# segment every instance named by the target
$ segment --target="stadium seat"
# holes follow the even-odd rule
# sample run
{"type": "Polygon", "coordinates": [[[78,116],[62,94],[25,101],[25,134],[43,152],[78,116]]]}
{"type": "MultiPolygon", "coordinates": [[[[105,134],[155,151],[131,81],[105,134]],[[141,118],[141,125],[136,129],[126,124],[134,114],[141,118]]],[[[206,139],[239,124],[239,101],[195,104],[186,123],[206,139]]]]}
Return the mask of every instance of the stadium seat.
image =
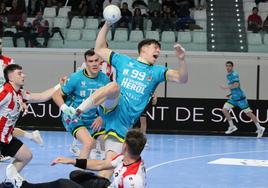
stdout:
{"type": "Polygon", "coordinates": [[[175,33],[172,31],[164,31],[162,32],[161,41],[163,42],[174,43],[176,41],[175,38],[175,33]]]}
{"type": "Polygon", "coordinates": [[[261,35],[258,33],[247,33],[248,43],[250,45],[261,45],[262,43],[261,39],[261,35]]]}
{"type": "Polygon", "coordinates": [[[258,4],[259,12],[263,13],[261,12],[266,12],[267,15],[268,11],[268,2],[261,2],[258,4]]]}
{"type": "Polygon", "coordinates": [[[268,45],[268,34],[265,34],[264,37],[264,44],[267,45],[268,45]]]}
{"type": "Polygon", "coordinates": [[[115,32],[114,37],[114,41],[127,41],[128,39],[128,31],[124,29],[117,29],[115,32]]]}
{"type": "Polygon", "coordinates": [[[85,29],[98,29],[98,25],[99,25],[98,19],[89,18],[85,20],[87,21],[86,22],[85,29]]]}
{"type": "Polygon", "coordinates": [[[46,7],[44,10],[43,17],[46,18],[52,18],[56,17],[56,8],[54,7],[46,7]]]}
{"type": "Polygon", "coordinates": [[[154,39],[158,41],[160,40],[160,36],[158,31],[146,31],[145,34],[145,38],[149,38],[154,39]]]}
{"type": "Polygon", "coordinates": [[[68,23],[68,19],[66,18],[65,18],[58,17],[54,18],[54,27],[58,27],[62,29],[65,29],[66,28],[68,23]]]}
{"type": "Polygon", "coordinates": [[[96,30],[83,30],[82,33],[82,40],[94,41],[95,40],[97,35],[96,30]]]}
{"type": "Polygon", "coordinates": [[[45,18],[45,20],[47,20],[49,24],[49,28],[52,28],[53,26],[53,18],[45,18]]]}
{"type": "Polygon", "coordinates": [[[69,29],[65,32],[67,32],[66,37],[67,40],[80,40],[81,35],[80,30],[73,29],[69,29]]]}
{"type": "Polygon", "coordinates": [[[191,43],[192,39],[191,38],[191,33],[189,32],[178,32],[177,37],[178,44],[179,43],[191,43]]]}
{"type": "Polygon", "coordinates": [[[72,10],[71,9],[67,7],[61,7],[59,10],[58,17],[68,18],[68,12],[72,10]]]}
{"type": "Polygon", "coordinates": [[[206,11],[204,10],[196,10],[192,13],[194,14],[194,19],[197,20],[206,20],[207,18],[206,11]]]}
{"type": "Polygon", "coordinates": [[[143,32],[140,30],[132,30],[130,34],[129,41],[134,42],[139,42],[139,41],[143,40],[144,36],[143,38],[143,32]]]}
{"type": "Polygon", "coordinates": [[[203,32],[193,32],[193,42],[196,43],[207,43],[207,33],[203,32]]]}
{"type": "Polygon", "coordinates": [[[256,6],[255,2],[244,2],[243,5],[244,12],[251,12],[253,7],[257,7],[256,6]]]}
{"type": "Polygon", "coordinates": [[[82,29],[84,26],[84,20],[81,18],[74,17],[71,22],[70,28],[73,29],[82,29]]]}

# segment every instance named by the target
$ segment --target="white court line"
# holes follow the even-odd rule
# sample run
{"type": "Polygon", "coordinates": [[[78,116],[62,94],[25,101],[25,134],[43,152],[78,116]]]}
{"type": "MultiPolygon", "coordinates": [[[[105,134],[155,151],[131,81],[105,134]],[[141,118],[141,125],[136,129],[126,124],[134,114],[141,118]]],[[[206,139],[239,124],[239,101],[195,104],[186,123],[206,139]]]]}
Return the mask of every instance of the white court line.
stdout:
{"type": "Polygon", "coordinates": [[[156,168],[169,164],[181,161],[184,161],[194,159],[209,157],[213,156],[228,155],[238,154],[249,153],[257,153],[268,152],[268,150],[263,150],[261,151],[249,151],[237,152],[221,153],[214,154],[202,155],[190,157],[185,158],[181,158],[173,160],[168,161],[154,165],[148,168],[147,167],[147,172],[148,172],[156,168]]]}

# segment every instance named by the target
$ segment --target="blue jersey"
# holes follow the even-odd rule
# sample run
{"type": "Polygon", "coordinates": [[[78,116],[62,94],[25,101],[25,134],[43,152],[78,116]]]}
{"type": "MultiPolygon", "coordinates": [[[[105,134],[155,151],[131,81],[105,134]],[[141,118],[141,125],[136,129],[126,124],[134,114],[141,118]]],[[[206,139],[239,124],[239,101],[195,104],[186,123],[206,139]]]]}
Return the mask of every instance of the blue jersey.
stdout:
{"type": "Polygon", "coordinates": [[[119,103],[119,107],[117,108],[114,117],[111,116],[106,123],[106,132],[115,131],[123,139],[128,129],[132,127],[132,126],[140,116],[143,111],[150,100],[150,99],[158,84],[166,80],[166,76],[167,68],[163,66],[157,65],[152,65],[146,64],[137,60],[122,54],[112,52],[110,55],[109,62],[116,70],[116,81],[120,86],[120,91],[121,93],[119,103]],[[119,120],[111,120],[116,117],[119,120]]]}
{"type": "MultiPolygon", "coordinates": [[[[99,88],[106,85],[106,84],[110,82],[109,78],[103,73],[99,72],[97,77],[93,78],[91,78],[87,75],[86,70],[85,68],[74,73],[70,76],[62,87],[62,91],[67,97],[65,103],[69,106],[76,108],[86,99],[95,91],[99,88]]],[[[94,120],[96,117],[97,108],[94,108],[82,114],[81,113],[81,118],[86,119],[90,119],[94,120]]]]}
{"type": "Polygon", "coordinates": [[[233,71],[228,74],[227,73],[227,78],[228,84],[229,86],[236,82],[239,83],[239,87],[232,89],[231,90],[231,99],[236,100],[240,100],[245,98],[245,95],[243,91],[240,87],[240,82],[238,73],[235,71],[233,71]]]}

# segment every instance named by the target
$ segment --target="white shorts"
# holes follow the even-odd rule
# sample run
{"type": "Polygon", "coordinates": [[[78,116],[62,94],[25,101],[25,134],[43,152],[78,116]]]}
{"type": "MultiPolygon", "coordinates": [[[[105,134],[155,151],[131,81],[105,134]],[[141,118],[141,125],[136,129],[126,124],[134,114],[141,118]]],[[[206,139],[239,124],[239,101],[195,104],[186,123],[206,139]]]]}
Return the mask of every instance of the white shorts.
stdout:
{"type": "Polygon", "coordinates": [[[105,140],[105,153],[109,151],[112,151],[118,154],[122,153],[122,151],[123,143],[119,141],[119,140],[112,136],[108,136],[105,140]]]}

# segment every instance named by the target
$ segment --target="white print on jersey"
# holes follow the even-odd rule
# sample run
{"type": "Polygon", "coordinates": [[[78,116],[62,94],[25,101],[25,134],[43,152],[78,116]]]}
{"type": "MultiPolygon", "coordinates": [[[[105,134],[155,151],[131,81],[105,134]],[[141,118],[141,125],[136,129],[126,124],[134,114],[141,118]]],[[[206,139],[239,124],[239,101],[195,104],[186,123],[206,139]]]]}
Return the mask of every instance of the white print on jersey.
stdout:
{"type": "Polygon", "coordinates": [[[124,157],[123,155],[119,155],[111,161],[113,167],[115,167],[113,175],[113,181],[111,185],[110,184],[110,188],[144,188],[146,184],[145,180],[146,176],[146,172],[142,158],[137,161],[133,163],[128,165],[124,165],[123,162],[124,157]]]}
{"type": "Polygon", "coordinates": [[[24,100],[28,100],[30,96],[30,94],[29,93],[24,91],[25,90],[20,90],[16,93],[11,85],[12,84],[6,83],[0,89],[0,141],[4,143],[8,143],[11,141],[12,137],[12,133],[15,125],[23,108],[22,104],[24,100]]]}

